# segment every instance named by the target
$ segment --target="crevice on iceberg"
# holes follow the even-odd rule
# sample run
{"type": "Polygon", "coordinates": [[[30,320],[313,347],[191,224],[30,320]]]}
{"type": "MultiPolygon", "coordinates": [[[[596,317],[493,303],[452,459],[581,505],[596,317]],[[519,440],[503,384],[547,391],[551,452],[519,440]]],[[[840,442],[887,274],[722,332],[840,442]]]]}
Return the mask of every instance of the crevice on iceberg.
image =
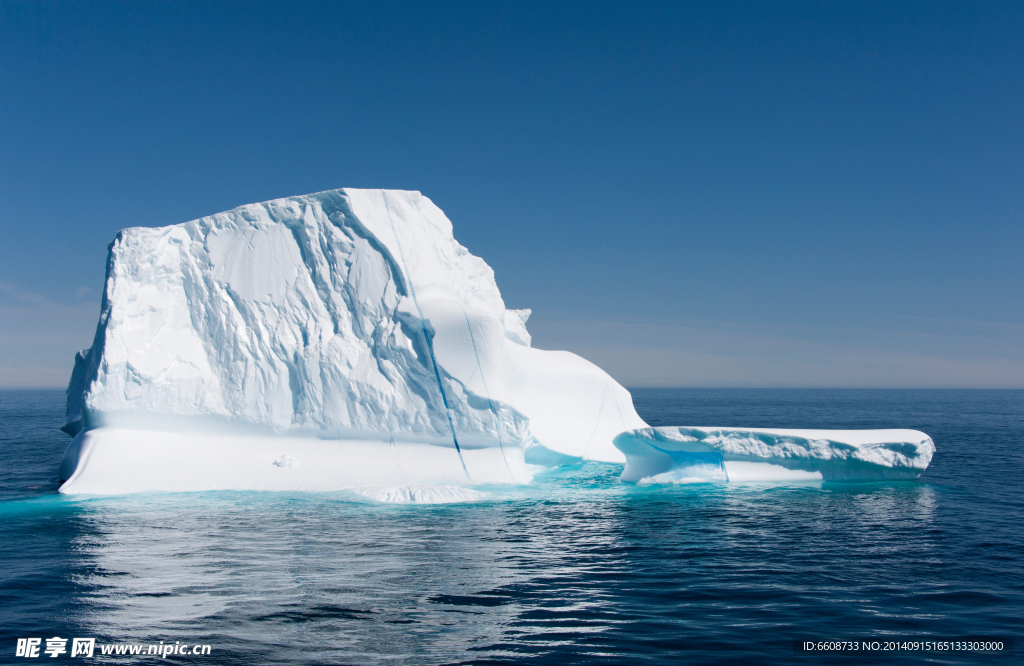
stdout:
{"type": "MultiPolygon", "coordinates": [[[[433,331],[428,331],[428,325],[417,297],[415,289],[410,280],[408,287],[408,291],[416,308],[423,337],[429,354],[430,364],[433,369],[444,407],[454,445],[463,469],[468,480],[469,475],[459,444],[455,426],[448,400],[444,387],[433,346],[433,331]]],[[[402,275],[406,275],[406,265],[400,239],[395,224],[394,218],[386,193],[380,192],[398,249],[398,254],[403,270],[402,275]]]]}

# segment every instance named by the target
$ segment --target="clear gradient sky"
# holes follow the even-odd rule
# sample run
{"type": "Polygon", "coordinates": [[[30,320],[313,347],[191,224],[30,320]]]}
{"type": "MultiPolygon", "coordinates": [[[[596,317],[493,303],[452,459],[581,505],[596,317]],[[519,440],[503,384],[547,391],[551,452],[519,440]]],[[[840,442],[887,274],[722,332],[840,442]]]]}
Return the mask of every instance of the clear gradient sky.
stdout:
{"type": "Polygon", "coordinates": [[[529,325],[537,347],[570,349],[600,364],[626,386],[749,387],[1024,387],[1024,3],[1020,2],[407,2],[244,2],[0,2],[0,387],[64,387],[76,350],[90,345],[98,314],[107,244],[121,227],[170,225],[252,202],[346,186],[421,190],[449,215],[458,241],[491,264],[508,307],[534,309],[529,325]]]}

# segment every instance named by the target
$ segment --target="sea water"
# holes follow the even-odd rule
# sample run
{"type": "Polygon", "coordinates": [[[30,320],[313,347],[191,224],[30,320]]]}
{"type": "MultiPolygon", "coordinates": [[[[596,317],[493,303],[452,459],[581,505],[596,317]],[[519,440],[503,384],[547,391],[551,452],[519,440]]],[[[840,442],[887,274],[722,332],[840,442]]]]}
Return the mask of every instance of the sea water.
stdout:
{"type": "MultiPolygon", "coordinates": [[[[164,662],[201,664],[684,663],[831,663],[836,657],[793,655],[793,639],[904,636],[1024,635],[1024,391],[632,390],[639,414],[651,424],[807,428],[916,428],[933,436],[938,453],[919,482],[833,484],[814,482],[747,485],[707,484],[638,486],[619,482],[620,466],[584,462],[539,473],[532,485],[516,488],[489,487],[479,501],[442,505],[386,505],[349,493],[318,494],[231,492],[86,498],[57,495],[57,463],[69,440],[60,430],[63,392],[0,392],[0,663],[32,663],[14,655],[18,637],[77,637],[95,637],[98,643],[209,644],[210,656],[169,656],[164,662]]],[[[930,653],[898,656],[900,663],[1009,663],[1020,657],[930,653]]],[[[101,663],[153,662],[157,657],[100,656],[43,658],[48,662],[101,663]]],[[[892,655],[861,656],[857,663],[888,663],[892,655]]]]}

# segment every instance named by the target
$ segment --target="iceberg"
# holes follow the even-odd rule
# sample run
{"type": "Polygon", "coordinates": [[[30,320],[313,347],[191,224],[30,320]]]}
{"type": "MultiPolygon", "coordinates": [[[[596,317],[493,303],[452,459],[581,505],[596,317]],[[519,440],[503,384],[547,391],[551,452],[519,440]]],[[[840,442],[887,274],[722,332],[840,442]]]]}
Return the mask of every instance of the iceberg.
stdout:
{"type": "Polygon", "coordinates": [[[558,460],[626,461],[611,441],[618,433],[648,426],[635,412],[630,394],[601,369],[572,353],[534,349],[526,325],[530,311],[506,309],[490,267],[455,241],[450,220],[420,192],[342,189],[243,206],[220,214],[162,228],[135,227],[119,232],[109,248],[100,317],[92,347],[77,354],[67,393],[67,419],[62,429],[74,438],[61,464],[61,493],[118,493],[151,490],[282,489],[309,490],[364,489],[365,496],[410,501],[435,494],[450,502],[461,496],[452,488],[485,483],[526,483],[532,478],[528,462],[558,460]]]}
{"type": "Polygon", "coordinates": [[[643,484],[709,482],[790,481],[798,480],[859,481],[915,479],[927,468],[935,451],[934,443],[927,434],[914,430],[820,430],[739,428],[669,427],[648,427],[621,433],[613,439],[614,444],[627,458],[622,480],[643,484]]]}

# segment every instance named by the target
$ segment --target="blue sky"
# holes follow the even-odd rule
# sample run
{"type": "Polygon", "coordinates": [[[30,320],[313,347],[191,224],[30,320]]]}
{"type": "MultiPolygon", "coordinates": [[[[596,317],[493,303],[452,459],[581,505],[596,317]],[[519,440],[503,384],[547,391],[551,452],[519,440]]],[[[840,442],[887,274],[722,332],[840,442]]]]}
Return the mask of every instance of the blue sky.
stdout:
{"type": "Polygon", "coordinates": [[[89,345],[97,318],[107,244],[121,227],[170,225],[251,202],[345,186],[419,189],[449,214],[458,241],[492,265],[508,307],[529,307],[536,347],[576,350],[629,386],[1024,387],[1024,5],[1018,2],[452,3],[408,2],[186,3],[0,2],[0,386],[65,386],[75,351],[89,345]]]}

